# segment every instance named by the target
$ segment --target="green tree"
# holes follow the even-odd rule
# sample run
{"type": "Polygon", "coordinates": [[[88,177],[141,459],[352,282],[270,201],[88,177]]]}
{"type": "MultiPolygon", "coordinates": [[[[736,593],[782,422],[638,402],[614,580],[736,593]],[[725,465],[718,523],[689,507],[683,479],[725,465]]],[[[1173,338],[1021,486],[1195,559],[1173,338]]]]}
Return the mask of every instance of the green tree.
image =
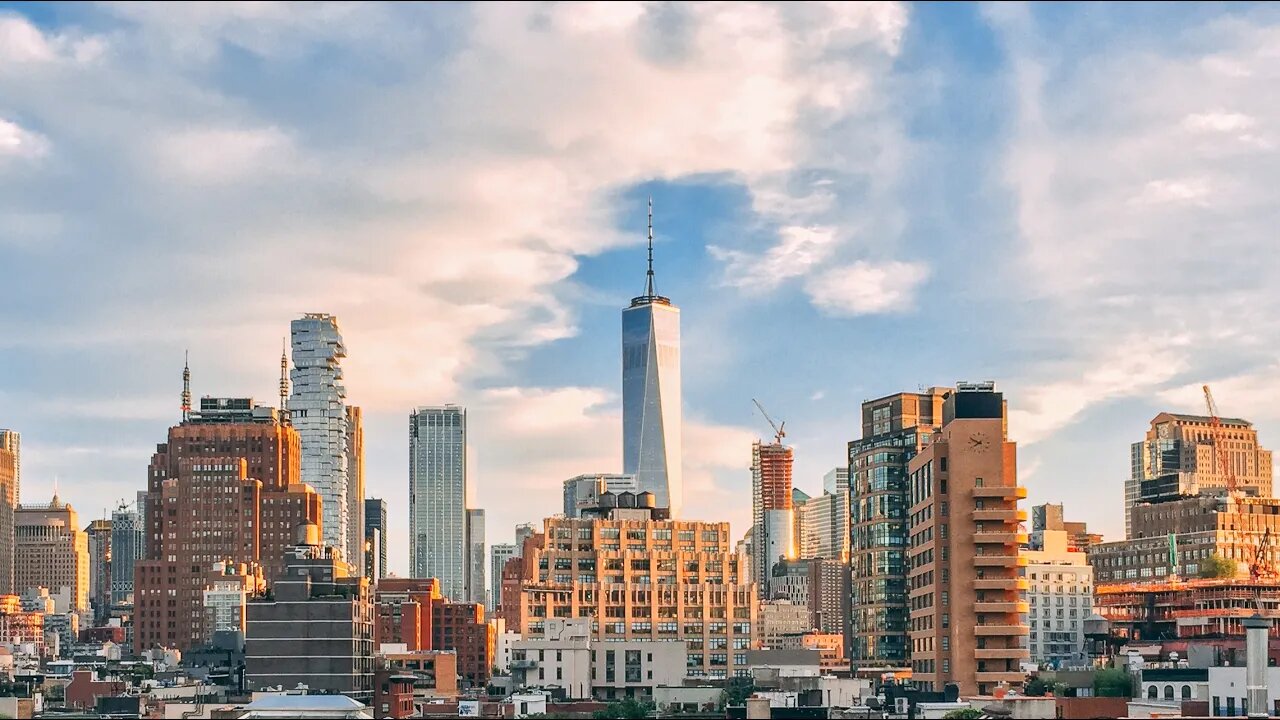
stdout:
{"type": "Polygon", "coordinates": [[[1200,578],[1232,578],[1236,576],[1238,567],[1235,562],[1216,553],[1212,553],[1208,558],[1201,562],[1200,569],[1200,578]]]}
{"type": "Polygon", "coordinates": [[[944,720],[977,720],[983,717],[983,711],[973,708],[967,708],[950,711],[943,716],[944,720]]]}
{"type": "Polygon", "coordinates": [[[1118,669],[1103,669],[1096,672],[1094,679],[1094,687],[1095,695],[1101,697],[1132,697],[1132,679],[1126,671],[1118,669]]]}
{"type": "Polygon", "coordinates": [[[746,700],[755,692],[755,688],[752,682],[745,682],[733,681],[722,691],[720,701],[720,707],[737,706],[744,705],[746,700]]]}
{"type": "Polygon", "coordinates": [[[1025,685],[1023,691],[1024,695],[1035,697],[1043,697],[1050,689],[1050,685],[1038,676],[1030,679],[1025,685]]]}
{"type": "Polygon", "coordinates": [[[605,709],[594,712],[592,717],[598,720],[610,720],[614,719],[631,720],[640,720],[646,717],[657,708],[651,703],[638,701],[632,698],[627,698],[620,701],[610,703],[605,709]]]}

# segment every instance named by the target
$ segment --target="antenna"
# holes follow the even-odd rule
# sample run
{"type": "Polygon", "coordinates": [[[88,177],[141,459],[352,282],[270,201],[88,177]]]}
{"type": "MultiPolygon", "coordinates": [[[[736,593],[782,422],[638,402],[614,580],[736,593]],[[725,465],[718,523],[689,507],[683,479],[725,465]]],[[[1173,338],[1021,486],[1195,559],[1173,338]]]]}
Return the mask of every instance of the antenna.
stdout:
{"type": "Polygon", "coordinates": [[[646,290],[646,296],[651,297],[655,296],[653,261],[653,242],[654,238],[653,229],[653,200],[651,195],[648,199],[648,248],[646,290]]]}
{"type": "Polygon", "coordinates": [[[288,363],[286,351],[286,339],[282,338],[282,352],[280,362],[280,367],[281,371],[279,383],[280,403],[281,420],[282,424],[291,422],[291,415],[288,410],[288,403],[287,401],[289,392],[288,369],[288,363]]]}
{"type": "Polygon", "coordinates": [[[183,388],[181,399],[182,422],[187,422],[189,419],[191,408],[190,376],[189,361],[189,351],[184,351],[183,388]]]}

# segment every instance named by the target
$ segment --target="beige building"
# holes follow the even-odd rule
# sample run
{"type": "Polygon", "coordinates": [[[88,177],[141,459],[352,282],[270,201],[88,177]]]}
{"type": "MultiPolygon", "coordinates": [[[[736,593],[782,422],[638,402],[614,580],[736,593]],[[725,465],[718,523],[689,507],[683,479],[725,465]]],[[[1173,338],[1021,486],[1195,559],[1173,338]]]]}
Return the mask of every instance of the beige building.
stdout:
{"type": "Polygon", "coordinates": [[[687,659],[686,643],[643,640],[599,642],[592,638],[591,621],[587,618],[547,619],[546,631],[543,638],[515,640],[512,650],[512,673],[518,688],[562,689],[567,699],[588,699],[611,700],[623,698],[652,699],[657,686],[678,686],[683,684],[687,659]]]}
{"type": "Polygon", "coordinates": [[[757,601],[753,585],[742,580],[746,562],[730,550],[729,524],[652,519],[653,494],[605,493],[601,508],[581,518],[549,518],[543,534],[528,541],[520,563],[518,622],[521,637],[531,640],[546,637],[550,618],[591,618],[592,638],[611,642],[636,640],[685,641],[688,648],[688,676],[718,678],[745,675],[745,652],[751,644],[756,620],[757,601]]]}
{"type": "Polygon", "coordinates": [[[989,695],[999,683],[1022,683],[1024,676],[1019,664],[1028,657],[1027,603],[1021,598],[1019,570],[1028,561],[1020,556],[1020,547],[1029,541],[1019,527],[1027,515],[1017,505],[1027,492],[1017,485],[1016,444],[1007,438],[1005,404],[993,383],[961,384],[944,400],[942,428],[909,464],[909,587],[911,662],[916,682],[939,691],[946,683],[956,682],[962,695],[989,695]]]}
{"type": "Polygon", "coordinates": [[[1071,533],[1064,530],[1041,530],[1042,549],[1036,550],[1023,550],[1022,555],[1028,561],[1022,572],[1027,581],[1028,617],[1030,629],[1030,657],[1037,664],[1055,669],[1088,665],[1083,622],[1092,613],[1093,569],[1089,566],[1085,552],[1072,547],[1071,533]]]}
{"type": "Polygon", "coordinates": [[[784,636],[800,635],[814,629],[812,614],[808,604],[785,599],[778,599],[761,603],[758,612],[759,643],[761,647],[770,648],[788,647],[784,642],[784,636]]]}
{"type": "Polygon", "coordinates": [[[70,611],[83,612],[89,609],[89,555],[87,534],[81,529],[77,514],[71,505],[62,503],[56,493],[48,505],[20,505],[15,513],[15,559],[14,586],[22,591],[37,587],[46,587],[54,594],[67,587],[71,598],[70,611]]]}
{"type": "Polygon", "coordinates": [[[17,444],[17,434],[6,430],[0,430],[0,595],[14,594],[14,524],[17,501],[18,467],[19,458],[17,444]]]}
{"type": "Polygon", "coordinates": [[[1200,494],[1223,493],[1229,480],[1223,473],[1223,460],[1217,453],[1225,453],[1225,460],[1235,478],[1237,488],[1245,494],[1261,497],[1272,496],[1272,452],[1262,448],[1252,424],[1244,419],[1220,418],[1221,427],[1215,430],[1210,417],[1169,413],[1161,413],[1153,419],[1144,440],[1131,446],[1131,474],[1125,485],[1126,539],[1137,538],[1133,508],[1144,502],[1156,502],[1200,494]]]}

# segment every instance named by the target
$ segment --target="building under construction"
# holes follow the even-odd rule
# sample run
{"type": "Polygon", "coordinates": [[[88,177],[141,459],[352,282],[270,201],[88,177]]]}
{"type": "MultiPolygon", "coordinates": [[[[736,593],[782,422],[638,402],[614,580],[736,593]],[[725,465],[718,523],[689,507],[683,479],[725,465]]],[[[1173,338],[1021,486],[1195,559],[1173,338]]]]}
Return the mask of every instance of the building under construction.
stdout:
{"type": "Polygon", "coordinates": [[[1095,589],[1095,611],[1110,621],[1112,635],[1131,640],[1149,641],[1194,638],[1243,638],[1245,634],[1241,621],[1256,614],[1271,621],[1270,635],[1280,638],[1280,579],[1241,577],[1152,583],[1126,583],[1098,585],[1095,589]]]}

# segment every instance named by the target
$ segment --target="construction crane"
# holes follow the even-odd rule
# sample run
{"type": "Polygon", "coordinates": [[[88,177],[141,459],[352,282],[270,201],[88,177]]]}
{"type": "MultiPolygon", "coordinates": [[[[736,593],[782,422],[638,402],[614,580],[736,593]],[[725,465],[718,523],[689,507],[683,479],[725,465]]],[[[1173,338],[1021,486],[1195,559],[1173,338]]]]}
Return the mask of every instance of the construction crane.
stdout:
{"type": "Polygon", "coordinates": [[[1223,428],[1216,404],[1208,384],[1202,386],[1210,421],[1214,449],[1227,490],[1230,495],[1234,495],[1237,490],[1236,478],[1225,445],[1223,428]]]}
{"type": "Polygon", "coordinates": [[[1267,528],[1260,539],[1254,557],[1249,566],[1250,579],[1255,580],[1266,578],[1278,578],[1280,574],[1271,562],[1269,556],[1269,551],[1271,546],[1272,534],[1271,528],[1267,528]]]}
{"type": "Polygon", "coordinates": [[[785,429],[785,420],[780,424],[774,421],[768,414],[765,409],[759,401],[754,398],[752,400],[756,407],[771,426],[775,434],[775,443],[781,445],[782,439],[786,436],[785,429]]]}

